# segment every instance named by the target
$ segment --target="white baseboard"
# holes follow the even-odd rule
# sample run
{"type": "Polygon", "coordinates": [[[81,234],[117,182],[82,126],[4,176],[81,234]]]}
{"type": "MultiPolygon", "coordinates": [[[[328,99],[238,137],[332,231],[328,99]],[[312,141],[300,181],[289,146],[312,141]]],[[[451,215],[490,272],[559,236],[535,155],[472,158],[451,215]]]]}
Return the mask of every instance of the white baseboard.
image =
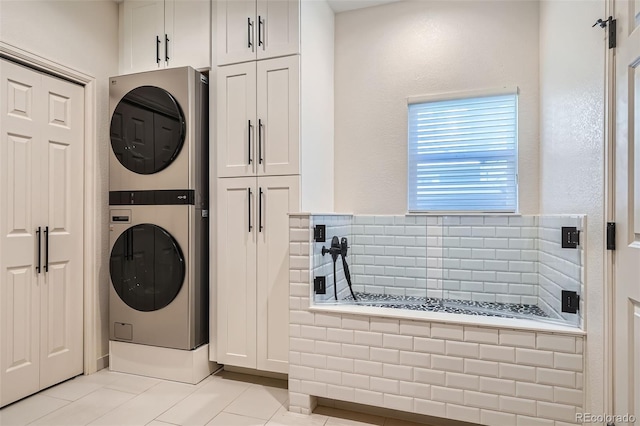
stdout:
{"type": "Polygon", "coordinates": [[[144,345],[114,341],[110,341],[109,360],[109,366],[111,371],[133,374],[193,384],[200,382],[221,366],[209,360],[209,348],[207,344],[190,351],[144,345]]]}

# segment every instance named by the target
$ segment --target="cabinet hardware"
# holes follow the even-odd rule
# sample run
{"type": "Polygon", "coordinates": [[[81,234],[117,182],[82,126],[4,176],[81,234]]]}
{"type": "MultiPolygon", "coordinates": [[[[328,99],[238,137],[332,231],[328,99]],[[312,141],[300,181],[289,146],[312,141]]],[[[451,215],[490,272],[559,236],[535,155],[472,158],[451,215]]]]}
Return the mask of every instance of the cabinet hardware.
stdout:
{"type": "Polygon", "coordinates": [[[37,257],[37,261],[36,272],[39,273],[41,272],[41,227],[38,227],[36,231],[37,241],[38,241],[37,246],[38,244],[37,257]]]}
{"type": "Polygon", "coordinates": [[[251,143],[251,131],[253,127],[251,123],[251,120],[248,120],[248,165],[251,165],[252,163],[251,143]]]}
{"type": "Polygon", "coordinates": [[[263,46],[263,51],[264,49],[264,44],[262,40],[263,22],[263,21],[261,18],[261,16],[258,16],[258,46],[263,46]]]}
{"type": "Polygon", "coordinates": [[[49,258],[49,233],[48,226],[46,226],[44,231],[45,245],[45,255],[44,272],[48,272],[49,258]]]}
{"type": "Polygon", "coordinates": [[[159,36],[156,36],[156,60],[157,64],[159,64],[161,59],[160,58],[160,44],[161,42],[159,36]]]}
{"type": "Polygon", "coordinates": [[[169,59],[168,52],[168,47],[170,39],[169,39],[167,34],[165,34],[165,61],[168,62],[170,58],[169,59]]]}
{"type": "Polygon", "coordinates": [[[259,119],[258,122],[258,142],[259,160],[259,164],[262,164],[263,160],[262,155],[262,131],[263,127],[261,119],[259,119]]]}
{"type": "Polygon", "coordinates": [[[247,47],[249,48],[253,48],[253,42],[252,44],[253,36],[252,38],[253,28],[253,24],[251,21],[250,17],[248,17],[247,20],[248,25],[247,28],[248,43],[247,47]]]}
{"type": "Polygon", "coordinates": [[[251,219],[251,203],[252,193],[250,188],[248,188],[248,232],[251,232],[253,227],[252,228],[251,219]]]}
{"type": "Polygon", "coordinates": [[[263,192],[261,186],[259,189],[259,232],[262,232],[263,227],[262,222],[262,200],[263,192]]]}

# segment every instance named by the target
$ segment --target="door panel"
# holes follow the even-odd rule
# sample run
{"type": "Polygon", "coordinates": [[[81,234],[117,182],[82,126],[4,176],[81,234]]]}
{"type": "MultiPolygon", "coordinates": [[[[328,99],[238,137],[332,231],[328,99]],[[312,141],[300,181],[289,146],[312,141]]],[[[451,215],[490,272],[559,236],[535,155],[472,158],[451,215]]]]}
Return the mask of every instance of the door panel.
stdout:
{"type": "Polygon", "coordinates": [[[33,146],[34,142],[32,138],[13,134],[6,135],[7,159],[8,191],[6,192],[7,202],[8,227],[7,232],[8,235],[14,235],[19,234],[28,235],[32,221],[32,215],[33,197],[32,193],[33,177],[34,171],[32,167],[34,160],[33,146]]]}
{"type": "Polygon", "coordinates": [[[259,139],[260,144],[258,156],[258,175],[294,175],[300,173],[299,110],[299,60],[298,55],[258,62],[258,96],[258,107],[257,116],[261,120],[262,128],[257,130],[261,132],[259,139]]]}
{"type": "Polygon", "coordinates": [[[42,139],[47,142],[43,150],[43,171],[40,187],[43,191],[41,205],[43,211],[48,212],[44,223],[48,228],[44,238],[44,249],[48,248],[48,266],[42,275],[41,298],[41,358],[40,385],[44,388],[82,373],[83,337],[83,224],[84,183],[78,176],[83,176],[84,140],[84,89],[80,86],[43,75],[40,102],[48,108],[44,113],[45,119],[41,127],[42,139]]]}
{"type": "Polygon", "coordinates": [[[40,182],[42,163],[42,143],[39,124],[44,118],[42,104],[36,97],[41,90],[41,75],[4,60],[0,60],[0,185],[0,194],[4,195],[0,215],[0,406],[10,403],[39,389],[39,307],[40,299],[38,281],[40,275],[35,269],[38,264],[38,244],[40,240],[36,235],[36,229],[44,220],[40,182]]]}
{"type": "Polygon", "coordinates": [[[256,38],[257,58],[261,59],[296,54],[300,52],[299,45],[300,10],[299,1],[293,0],[257,0],[257,11],[258,19],[263,22],[255,29],[260,32],[260,36],[256,38]]]}
{"type": "Polygon", "coordinates": [[[218,65],[223,65],[248,61],[256,59],[256,35],[255,0],[223,0],[217,2],[217,50],[217,61],[218,65]]]}
{"type": "Polygon", "coordinates": [[[218,288],[218,358],[218,362],[249,368],[256,368],[256,197],[255,178],[238,178],[234,179],[218,179],[218,205],[217,210],[218,232],[218,274],[217,278],[218,288]]]}
{"type": "Polygon", "coordinates": [[[615,0],[615,16],[617,20],[616,75],[616,96],[615,165],[614,169],[615,181],[615,217],[618,242],[614,263],[615,282],[614,292],[614,414],[640,415],[640,330],[640,287],[637,280],[640,274],[640,21],[637,17],[638,9],[638,0],[615,0]]]}
{"type": "Polygon", "coordinates": [[[6,268],[0,286],[0,293],[2,297],[2,339],[0,343],[2,367],[0,374],[1,383],[0,390],[0,406],[7,404],[39,390],[39,304],[40,298],[34,269],[29,267],[6,268]]]}
{"type": "Polygon", "coordinates": [[[218,68],[218,108],[217,130],[218,140],[218,177],[245,176],[255,175],[257,132],[256,107],[256,63],[247,63],[218,68]]]}
{"type": "Polygon", "coordinates": [[[299,191],[299,176],[258,178],[258,196],[262,195],[258,202],[258,218],[258,275],[257,279],[258,333],[258,369],[288,374],[289,286],[289,212],[298,212],[300,208],[299,191]]]}

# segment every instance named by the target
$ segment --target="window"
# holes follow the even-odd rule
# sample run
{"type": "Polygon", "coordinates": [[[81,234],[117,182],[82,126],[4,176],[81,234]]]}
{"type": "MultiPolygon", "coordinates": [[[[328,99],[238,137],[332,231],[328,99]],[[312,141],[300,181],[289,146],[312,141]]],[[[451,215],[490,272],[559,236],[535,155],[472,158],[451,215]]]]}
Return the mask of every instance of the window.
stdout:
{"type": "Polygon", "coordinates": [[[488,96],[471,96],[463,98],[430,100],[423,98],[410,98],[408,108],[408,175],[408,211],[456,211],[515,212],[517,208],[517,89],[506,93],[488,96]]]}

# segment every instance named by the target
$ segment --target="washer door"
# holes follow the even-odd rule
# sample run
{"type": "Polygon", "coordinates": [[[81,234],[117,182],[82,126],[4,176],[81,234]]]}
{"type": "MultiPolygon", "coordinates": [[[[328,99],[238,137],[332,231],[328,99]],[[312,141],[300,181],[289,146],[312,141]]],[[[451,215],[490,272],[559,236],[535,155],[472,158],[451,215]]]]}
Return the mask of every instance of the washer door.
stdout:
{"type": "Polygon", "coordinates": [[[164,228],[151,224],[139,224],[129,228],[118,237],[112,249],[110,261],[110,272],[112,285],[119,296],[128,306],[139,311],[153,311],[161,309],[170,304],[179,292],[183,284],[185,276],[185,261],[181,250],[177,242],[164,228]]]}
{"type": "Polygon", "coordinates": [[[116,107],[111,120],[110,133],[112,149],[116,157],[121,164],[132,172],[140,174],[152,174],[160,171],[169,166],[179,153],[184,143],[186,132],[185,118],[181,108],[173,96],[169,92],[154,86],[143,86],[132,90],[123,97],[116,107]]]}

